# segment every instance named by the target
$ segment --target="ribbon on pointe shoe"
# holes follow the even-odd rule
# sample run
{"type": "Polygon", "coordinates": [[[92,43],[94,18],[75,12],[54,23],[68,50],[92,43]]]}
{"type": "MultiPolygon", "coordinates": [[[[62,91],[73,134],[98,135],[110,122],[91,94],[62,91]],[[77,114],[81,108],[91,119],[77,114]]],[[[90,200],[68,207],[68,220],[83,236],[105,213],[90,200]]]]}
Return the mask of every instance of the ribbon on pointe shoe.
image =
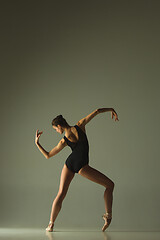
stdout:
{"type": "Polygon", "coordinates": [[[108,213],[106,212],[102,217],[109,219],[112,219],[112,213],[108,213]]]}
{"type": "Polygon", "coordinates": [[[50,219],[49,224],[54,224],[54,221],[53,223],[50,219]]]}
{"type": "Polygon", "coordinates": [[[45,229],[48,231],[53,231],[54,223],[55,222],[53,222],[50,220],[47,228],[45,229]],[[52,228],[50,225],[50,224],[53,224],[52,228]]]}

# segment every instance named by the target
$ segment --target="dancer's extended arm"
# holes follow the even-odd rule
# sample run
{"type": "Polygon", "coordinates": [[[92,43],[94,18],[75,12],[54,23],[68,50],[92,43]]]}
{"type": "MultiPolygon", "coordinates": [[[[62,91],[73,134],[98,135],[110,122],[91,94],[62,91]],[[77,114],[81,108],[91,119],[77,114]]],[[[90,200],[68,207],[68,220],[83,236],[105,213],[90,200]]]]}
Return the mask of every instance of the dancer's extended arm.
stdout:
{"type": "Polygon", "coordinates": [[[110,110],[112,118],[112,120],[114,115],[115,117],[115,121],[118,120],[119,122],[118,116],[114,109],[112,108],[99,108],[97,109],[85,117],[80,120],[79,120],[77,124],[83,126],[84,126],[92,119],[97,115],[100,113],[109,112],[110,110]]]}

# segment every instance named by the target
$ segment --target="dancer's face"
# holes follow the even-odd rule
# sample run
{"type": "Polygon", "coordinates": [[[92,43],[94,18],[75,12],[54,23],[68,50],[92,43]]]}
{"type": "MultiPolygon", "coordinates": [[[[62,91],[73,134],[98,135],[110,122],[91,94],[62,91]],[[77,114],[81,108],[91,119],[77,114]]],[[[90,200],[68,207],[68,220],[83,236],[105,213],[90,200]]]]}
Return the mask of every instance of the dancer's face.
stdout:
{"type": "Polygon", "coordinates": [[[59,133],[62,134],[64,130],[63,129],[60,125],[54,126],[53,124],[53,128],[59,133]]]}

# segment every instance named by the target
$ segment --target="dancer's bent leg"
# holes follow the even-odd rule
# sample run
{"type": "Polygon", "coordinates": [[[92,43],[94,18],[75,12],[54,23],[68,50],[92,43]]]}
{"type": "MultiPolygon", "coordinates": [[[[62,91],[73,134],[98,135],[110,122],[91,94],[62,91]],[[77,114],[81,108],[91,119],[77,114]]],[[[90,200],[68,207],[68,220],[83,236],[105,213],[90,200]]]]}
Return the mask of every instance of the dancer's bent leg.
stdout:
{"type": "Polygon", "coordinates": [[[83,167],[78,173],[84,177],[105,187],[106,188],[104,192],[104,196],[105,208],[106,213],[108,213],[108,220],[106,216],[105,220],[105,224],[102,229],[104,231],[109,225],[111,221],[112,213],[113,194],[114,184],[112,180],[111,180],[106,176],[97,170],[93,168],[88,165],[87,165],[83,167]]]}

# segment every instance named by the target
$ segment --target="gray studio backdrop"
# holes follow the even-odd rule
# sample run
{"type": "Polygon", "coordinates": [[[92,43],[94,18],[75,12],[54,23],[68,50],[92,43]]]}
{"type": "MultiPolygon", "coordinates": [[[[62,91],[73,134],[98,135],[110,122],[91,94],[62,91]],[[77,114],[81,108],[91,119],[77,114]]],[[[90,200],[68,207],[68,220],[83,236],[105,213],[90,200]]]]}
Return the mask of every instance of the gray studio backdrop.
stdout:
{"type": "MultiPolygon", "coordinates": [[[[97,108],[112,107],[117,111],[120,122],[112,121],[110,113],[104,113],[95,117],[86,127],[90,148],[90,165],[105,174],[115,182],[113,209],[113,221],[108,231],[115,230],[141,231],[145,230],[152,231],[160,230],[159,211],[160,196],[159,191],[159,169],[160,165],[159,156],[159,122],[160,118],[159,109],[159,84],[159,46],[160,38],[159,25],[160,17],[159,12],[160,2],[152,0],[148,1],[139,0],[125,1],[97,1],[84,0],[69,1],[19,1],[15,0],[1,2],[1,105],[1,126],[0,219],[0,227],[37,227],[44,228],[48,225],[52,203],[58,191],[61,170],[66,159],[71,151],[69,147],[64,148],[59,154],[47,160],[38,149],[34,142],[35,133],[37,129],[44,131],[40,139],[40,144],[48,151],[55,147],[64,134],[60,135],[52,129],[51,120],[61,113],[72,126],[79,120],[97,108]]],[[[72,182],[60,213],[55,224],[55,228],[68,228],[96,229],[100,230],[103,224],[102,215],[105,211],[103,197],[104,188],[76,174],[72,182]]]]}

